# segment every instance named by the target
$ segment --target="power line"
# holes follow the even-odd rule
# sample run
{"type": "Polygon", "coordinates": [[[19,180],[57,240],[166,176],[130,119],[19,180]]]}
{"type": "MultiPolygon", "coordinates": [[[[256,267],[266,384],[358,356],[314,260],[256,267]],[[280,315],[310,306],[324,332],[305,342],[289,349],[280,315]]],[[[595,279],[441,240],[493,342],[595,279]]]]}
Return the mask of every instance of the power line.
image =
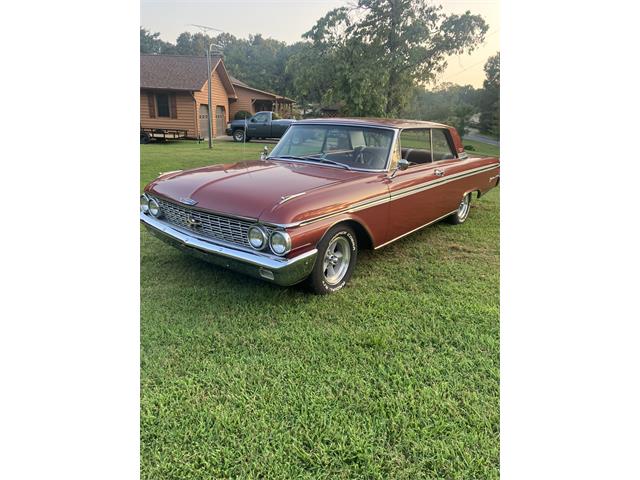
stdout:
{"type": "MultiPolygon", "coordinates": [[[[487,61],[487,59],[483,59],[470,65],[467,67],[452,74],[448,75],[439,81],[444,81],[449,80],[449,79],[467,71],[474,67],[487,61]]],[[[486,36],[485,39],[490,37],[500,32],[500,30],[499,29],[486,36]]]]}

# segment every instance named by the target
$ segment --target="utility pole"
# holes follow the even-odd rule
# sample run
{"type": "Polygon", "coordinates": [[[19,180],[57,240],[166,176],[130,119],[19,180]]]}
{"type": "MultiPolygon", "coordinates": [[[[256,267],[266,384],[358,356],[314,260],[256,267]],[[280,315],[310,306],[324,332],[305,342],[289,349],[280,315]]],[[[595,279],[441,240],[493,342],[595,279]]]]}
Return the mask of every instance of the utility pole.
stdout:
{"type": "Polygon", "coordinates": [[[208,91],[208,148],[212,150],[212,113],[211,104],[212,100],[211,83],[211,68],[210,48],[208,48],[206,53],[207,61],[207,69],[208,75],[207,79],[208,91]]]}
{"type": "MultiPolygon", "coordinates": [[[[212,96],[211,77],[212,73],[211,56],[211,51],[212,47],[216,47],[222,50],[221,46],[211,43],[208,47],[206,53],[207,65],[208,104],[208,148],[212,149],[212,101],[212,96]]],[[[209,30],[223,33],[223,31],[209,26],[192,24],[190,26],[194,26],[202,30],[203,34],[206,34],[209,30]]]]}

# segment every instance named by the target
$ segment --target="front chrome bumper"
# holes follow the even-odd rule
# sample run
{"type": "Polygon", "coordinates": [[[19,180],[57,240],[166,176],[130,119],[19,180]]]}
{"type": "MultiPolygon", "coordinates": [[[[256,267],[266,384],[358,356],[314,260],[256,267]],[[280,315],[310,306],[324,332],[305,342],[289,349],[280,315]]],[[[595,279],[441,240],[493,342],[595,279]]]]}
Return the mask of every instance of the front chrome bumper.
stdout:
{"type": "Polygon", "coordinates": [[[190,254],[214,264],[257,278],[267,280],[282,286],[289,286],[298,283],[306,278],[312,271],[317,255],[317,249],[313,249],[298,256],[290,259],[263,255],[233,248],[192,236],[188,232],[141,212],[140,221],[156,236],[162,240],[190,254]]]}

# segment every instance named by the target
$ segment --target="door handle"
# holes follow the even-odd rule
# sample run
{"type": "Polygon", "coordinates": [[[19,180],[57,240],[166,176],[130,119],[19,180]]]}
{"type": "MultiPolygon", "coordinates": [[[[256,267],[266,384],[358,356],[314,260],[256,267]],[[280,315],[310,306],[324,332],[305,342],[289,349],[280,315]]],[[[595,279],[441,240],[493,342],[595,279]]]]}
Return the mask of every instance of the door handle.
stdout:
{"type": "Polygon", "coordinates": [[[440,177],[444,175],[445,174],[444,170],[439,169],[435,169],[434,173],[435,173],[436,176],[440,176],[440,177]]]}

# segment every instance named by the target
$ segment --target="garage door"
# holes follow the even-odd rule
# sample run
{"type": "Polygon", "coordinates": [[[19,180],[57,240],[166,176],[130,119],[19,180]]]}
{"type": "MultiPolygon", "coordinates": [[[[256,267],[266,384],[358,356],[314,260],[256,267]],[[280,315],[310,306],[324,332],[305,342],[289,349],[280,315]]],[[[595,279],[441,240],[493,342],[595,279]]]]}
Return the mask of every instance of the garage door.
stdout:
{"type": "Polygon", "coordinates": [[[200,137],[203,139],[208,139],[209,134],[208,131],[208,105],[200,105],[199,110],[200,137]]]}
{"type": "Polygon", "coordinates": [[[216,106],[216,135],[221,136],[225,134],[226,124],[226,119],[225,108],[222,106],[216,106]]]}

